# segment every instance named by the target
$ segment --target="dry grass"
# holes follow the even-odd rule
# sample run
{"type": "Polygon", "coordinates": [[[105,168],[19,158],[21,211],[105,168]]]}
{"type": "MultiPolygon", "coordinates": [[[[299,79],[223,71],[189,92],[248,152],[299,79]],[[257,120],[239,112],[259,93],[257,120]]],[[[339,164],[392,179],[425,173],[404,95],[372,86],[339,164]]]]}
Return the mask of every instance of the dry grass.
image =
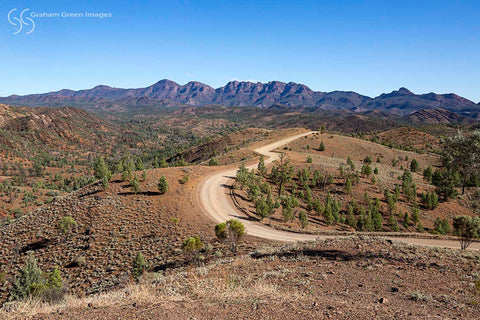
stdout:
{"type": "Polygon", "coordinates": [[[295,299],[298,294],[290,292],[282,292],[267,276],[259,279],[253,279],[249,276],[243,276],[232,274],[224,274],[214,271],[219,264],[231,264],[238,267],[246,266],[253,263],[253,259],[247,256],[243,256],[229,260],[219,260],[215,263],[188,270],[175,271],[168,274],[154,273],[146,274],[139,284],[130,283],[126,288],[81,298],[70,295],[65,297],[65,300],[57,304],[44,303],[31,299],[24,301],[7,303],[0,311],[0,319],[27,319],[39,314],[54,314],[76,309],[101,308],[135,304],[139,305],[158,304],[167,304],[180,301],[202,300],[211,303],[223,303],[258,300],[275,299],[295,299]]]}

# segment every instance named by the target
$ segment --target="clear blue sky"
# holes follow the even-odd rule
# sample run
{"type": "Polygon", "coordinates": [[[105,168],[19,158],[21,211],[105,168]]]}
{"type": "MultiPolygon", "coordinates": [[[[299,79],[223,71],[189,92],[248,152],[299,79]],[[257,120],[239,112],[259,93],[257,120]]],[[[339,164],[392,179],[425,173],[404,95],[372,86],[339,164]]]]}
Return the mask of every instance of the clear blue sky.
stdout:
{"type": "Polygon", "coordinates": [[[1,63],[0,96],[45,92],[64,88],[81,89],[103,84],[119,87],[144,87],[166,77],[181,84],[195,79],[217,88],[232,79],[260,81],[264,82],[273,80],[301,82],[319,91],[350,90],[372,96],[404,86],[417,93],[435,92],[440,93],[455,92],[476,102],[480,101],[480,1],[384,1],[259,1],[71,1],[21,1],[3,0],[0,4],[0,59],[1,63]],[[34,18],[37,28],[30,34],[11,34],[18,29],[8,22],[7,15],[12,8],[26,9],[37,12],[110,12],[113,16],[102,20],[91,18],[34,18]]]}

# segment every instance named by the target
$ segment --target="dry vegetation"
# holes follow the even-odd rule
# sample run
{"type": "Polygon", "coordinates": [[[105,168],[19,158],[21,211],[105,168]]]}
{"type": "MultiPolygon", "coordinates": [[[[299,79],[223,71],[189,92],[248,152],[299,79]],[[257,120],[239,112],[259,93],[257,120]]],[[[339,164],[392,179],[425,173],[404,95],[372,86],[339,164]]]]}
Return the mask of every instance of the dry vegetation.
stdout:
{"type": "Polygon", "coordinates": [[[221,258],[199,267],[189,267],[145,275],[140,284],[129,284],[125,289],[83,298],[68,297],[62,304],[44,305],[30,301],[12,304],[0,311],[2,318],[71,319],[94,319],[115,318],[160,319],[207,318],[238,319],[239,315],[244,318],[262,319],[266,318],[303,319],[326,318],[347,319],[358,318],[407,319],[430,318],[477,318],[479,311],[480,293],[479,252],[462,253],[455,250],[425,249],[368,237],[348,237],[310,243],[281,246],[262,246],[248,254],[226,259],[221,258]]]}

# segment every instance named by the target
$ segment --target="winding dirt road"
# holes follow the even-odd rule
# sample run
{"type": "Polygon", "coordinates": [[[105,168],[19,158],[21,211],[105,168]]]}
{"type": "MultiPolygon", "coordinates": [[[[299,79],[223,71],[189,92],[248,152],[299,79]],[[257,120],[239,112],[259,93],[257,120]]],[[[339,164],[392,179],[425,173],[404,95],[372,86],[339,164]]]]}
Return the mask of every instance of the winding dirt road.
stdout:
{"type": "MultiPolygon", "coordinates": [[[[315,235],[290,232],[273,229],[250,220],[241,212],[235,206],[231,201],[230,196],[230,187],[234,181],[237,169],[229,169],[216,172],[204,179],[198,189],[198,200],[204,213],[214,221],[218,223],[231,219],[240,219],[245,226],[248,235],[266,239],[284,242],[309,241],[309,240],[335,238],[335,235],[315,235]]],[[[266,165],[278,159],[278,153],[272,151],[299,138],[315,133],[310,131],[283,139],[256,149],[255,152],[264,155],[266,165]]],[[[385,237],[393,241],[400,241],[415,245],[451,248],[459,249],[459,241],[436,239],[425,239],[404,237],[385,237]]],[[[480,250],[480,242],[475,242],[468,248],[471,250],[480,250]]],[[[256,168],[256,164],[246,167],[249,169],[256,168]]]]}

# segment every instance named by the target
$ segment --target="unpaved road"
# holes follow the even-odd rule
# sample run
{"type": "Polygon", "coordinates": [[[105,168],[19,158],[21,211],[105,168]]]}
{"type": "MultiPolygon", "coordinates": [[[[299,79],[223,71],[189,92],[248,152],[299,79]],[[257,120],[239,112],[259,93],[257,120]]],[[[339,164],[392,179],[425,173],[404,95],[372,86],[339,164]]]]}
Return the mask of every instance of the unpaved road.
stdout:
{"type": "MultiPolygon", "coordinates": [[[[233,182],[237,169],[230,169],[218,171],[204,179],[198,189],[198,200],[203,211],[208,216],[214,221],[218,223],[231,219],[240,219],[245,226],[248,235],[276,241],[287,242],[306,241],[318,239],[323,239],[334,238],[334,235],[314,235],[289,232],[273,229],[247,219],[243,213],[238,210],[230,200],[229,189],[233,182]]],[[[459,249],[460,246],[458,241],[438,239],[425,239],[404,237],[385,237],[393,241],[402,241],[409,244],[436,247],[452,248],[459,249]]],[[[271,151],[274,150],[297,139],[315,133],[311,131],[289,137],[256,149],[255,152],[264,155],[266,165],[279,158],[277,153],[271,151]]],[[[468,248],[471,250],[480,250],[480,242],[475,242],[468,248]]],[[[249,169],[256,168],[256,164],[246,167],[249,169]]]]}

